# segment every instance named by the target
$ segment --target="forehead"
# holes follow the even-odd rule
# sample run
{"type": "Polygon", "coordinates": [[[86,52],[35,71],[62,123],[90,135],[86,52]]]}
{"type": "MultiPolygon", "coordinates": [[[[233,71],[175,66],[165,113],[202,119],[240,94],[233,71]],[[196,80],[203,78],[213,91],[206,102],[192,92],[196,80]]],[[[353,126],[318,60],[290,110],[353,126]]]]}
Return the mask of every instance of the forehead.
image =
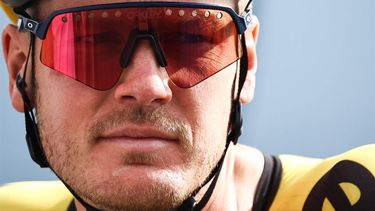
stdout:
{"type": "MultiPolygon", "coordinates": [[[[46,17],[47,16],[52,12],[56,10],[58,10],[66,8],[82,6],[100,4],[104,4],[124,2],[160,2],[160,0],[134,0],[130,1],[118,0],[79,0],[75,1],[69,0],[39,0],[38,3],[37,8],[38,12],[38,16],[42,17],[46,17]]],[[[185,0],[181,1],[175,0],[165,0],[162,2],[186,2],[201,3],[216,4],[221,5],[228,6],[234,9],[238,8],[237,7],[237,1],[239,0],[185,0]]]]}

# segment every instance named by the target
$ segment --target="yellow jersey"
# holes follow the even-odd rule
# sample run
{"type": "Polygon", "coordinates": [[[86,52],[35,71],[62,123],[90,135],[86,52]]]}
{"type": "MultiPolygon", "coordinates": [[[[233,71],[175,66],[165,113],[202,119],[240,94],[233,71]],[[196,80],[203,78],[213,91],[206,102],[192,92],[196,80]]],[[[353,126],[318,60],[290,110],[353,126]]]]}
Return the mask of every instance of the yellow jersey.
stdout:
{"type": "MultiPolygon", "coordinates": [[[[254,200],[253,211],[262,211],[266,210],[277,211],[355,211],[375,211],[375,145],[367,145],[327,159],[317,159],[291,155],[269,156],[265,156],[265,165],[261,178],[259,182],[254,200]]],[[[21,182],[8,184],[0,187],[0,211],[59,211],[76,210],[73,201],[73,196],[61,182],[57,181],[48,181],[46,182],[21,182]]]]}
{"type": "Polygon", "coordinates": [[[366,145],[336,156],[325,159],[318,159],[289,155],[283,155],[276,157],[266,157],[265,167],[259,183],[254,205],[253,210],[292,211],[375,211],[375,145],[366,145]]]}

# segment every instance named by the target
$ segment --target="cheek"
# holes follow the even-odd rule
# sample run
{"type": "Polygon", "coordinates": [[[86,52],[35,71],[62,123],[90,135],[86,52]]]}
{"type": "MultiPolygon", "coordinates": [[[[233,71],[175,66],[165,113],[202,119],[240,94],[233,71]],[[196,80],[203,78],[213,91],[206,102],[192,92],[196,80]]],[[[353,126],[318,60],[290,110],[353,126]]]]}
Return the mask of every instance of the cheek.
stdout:
{"type": "Polygon", "coordinates": [[[36,101],[38,117],[49,123],[48,126],[51,131],[63,131],[68,134],[74,134],[75,138],[81,139],[84,138],[83,131],[92,118],[97,112],[102,102],[104,101],[102,96],[97,94],[93,94],[94,90],[88,88],[84,85],[75,81],[56,72],[41,64],[38,60],[36,63],[36,80],[37,86],[36,101]]]}
{"type": "Polygon", "coordinates": [[[70,166],[71,170],[65,170],[69,173],[82,164],[73,164],[75,159],[87,159],[81,156],[87,154],[87,127],[90,123],[95,115],[98,111],[98,107],[103,100],[101,95],[93,95],[94,91],[75,81],[51,70],[41,64],[37,69],[36,77],[37,85],[37,97],[36,101],[37,108],[38,122],[43,144],[45,148],[47,156],[51,164],[61,176],[67,177],[62,169],[63,166],[70,166]]]}
{"type": "MultiPolygon", "coordinates": [[[[82,84],[49,68],[41,63],[39,58],[41,47],[36,50],[35,66],[36,72],[35,70],[38,91],[37,92],[38,102],[44,111],[47,112],[57,119],[69,119],[82,118],[82,115],[92,115],[95,111],[102,100],[102,96],[93,90],[82,84]]],[[[37,45],[41,46],[41,43],[38,39],[37,45]]]]}
{"type": "Polygon", "coordinates": [[[90,102],[89,97],[85,97],[83,90],[78,91],[75,87],[75,85],[71,83],[71,79],[69,79],[57,73],[52,70],[47,69],[46,67],[41,67],[43,68],[39,68],[39,74],[37,74],[38,91],[37,96],[37,102],[38,108],[43,114],[48,114],[57,120],[64,119],[74,119],[74,117],[80,117],[81,110],[86,108],[89,102],[90,102]]]}
{"type": "Polygon", "coordinates": [[[228,68],[223,70],[217,74],[208,79],[206,84],[202,84],[202,88],[198,88],[202,94],[201,98],[202,104],[201,106],[204,114],[206,114],[205,116],[213,121],[216,120],[220,123],[227,125],[229,115],[230,111],[232,94],[232,86],[234,77],[235,69],[233,69],[233,66],[229,66],[228,68]]]}
{"type": "Polygon", "coordinates": [[[227,68],[203,82],[192,88],[188,100],[193,105],[185,106],[187,108],[193,108],[193,110],[185,111],[193,119],[189,120],[192,121],[193,133],[195,137],[195,144],[200,145],[200,148],[210,144],[210,148],[214,145],[222,149],[225,143],[230,112],[231,104],[231,92],[235,69],[227,68]]]}

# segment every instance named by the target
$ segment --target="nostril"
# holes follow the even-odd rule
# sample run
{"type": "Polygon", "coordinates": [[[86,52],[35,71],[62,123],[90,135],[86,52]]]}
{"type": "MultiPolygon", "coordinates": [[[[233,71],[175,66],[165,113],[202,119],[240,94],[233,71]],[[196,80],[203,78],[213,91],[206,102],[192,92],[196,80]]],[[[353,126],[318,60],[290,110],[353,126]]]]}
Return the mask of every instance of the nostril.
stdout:
{"type": "Polygon", "coordinates": [[[168,79],[162,74],[160,74],[159,68],[143,68],[144,66],[140,65],[132,66],[130,69],[129,68],[125,77],[115,88],[115,100],[122,104],[127,103],[137,104],[142,106],[159,105],[167,103],[171,100],[172,96],[172,92],[166,81],[168,79]]]}
{"type": "Polygon", "coordinates": [[[122,73],[121,77],[115,89],[115,97],[117,101],[123,104],[126,103],[135,103],[142,106],[159,105],[167,103],[171,100],[172,94],[169,84],[169,77],[165,69],[161,65],[157,57],[155,57],[155,50],[153,46],[153,42],[148,39],[141,40],[138,40],[133,49],[133,51],[128,58],[130,61],[126,68],[122,73]]]}
{"type": "Polygon", "coordinates": [[[126,95],[125,96],[121,96],[122,100],[131,101],[132,100],[136,100],[136,98],[132,96],[126,95]]]}

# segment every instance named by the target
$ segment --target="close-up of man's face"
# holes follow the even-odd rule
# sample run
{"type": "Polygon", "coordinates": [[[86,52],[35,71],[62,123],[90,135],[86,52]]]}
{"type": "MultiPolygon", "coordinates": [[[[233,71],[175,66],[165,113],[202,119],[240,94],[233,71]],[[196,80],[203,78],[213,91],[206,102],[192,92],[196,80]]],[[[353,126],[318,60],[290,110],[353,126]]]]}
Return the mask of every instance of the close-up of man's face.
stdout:
{"type": "MultiPolygon", "coordinates": [[[[142,38],[137,42],[128,65],[122,69],[121,74],[111,89],[101,90],[66,76],[49,67],[43,61],[43,48],[48,44],[36,38],[35,44],[34,65],[29,64],[26,81],[30,85],[27,90],[36,111],[42,144],[48,161],[52,169],[86,201],[102,209],[159,210],[178,207],[193,191],[199,188],[210,174],[222,156],[225,147],[232,102],[236,88],[239,60],[226,64],[222,70],[191,87],[181,87],[178,81],[184,78],[172,80],[171,75],[160,64],[151,40],[142,38]]],[[[12,37],[7,56],[8,66],[14,77],[23,66],[11,64],[26,64],[26,57],[30,38],[26,32],[20,33],[8,26],[5,33],[5,39],[12,37]]],[[[40,1],[34,11],[40,21],[56,10],[87,5],[122,2],[124,1],[62,1],[40,1]]],[[[253,79],[256,64],[255,57],[255,39],[252,34],[258,24],[254,21],[247,35],[247,49],[249,57],[249,78],[253,79]]],[[[249,79],[241,92],[241,103],[248,103],[252,97],[253,81],[249,79]]],[[[15,89],[11,87],[12,102],[18,111],[24,110],[22,99],[15,89]]],[[[206,59],[227,60],[224,50],[218,45],[217,49],[223,52],[213,57],[206,55],[206,59]]],[[[224,1],[219,4],[235,9],[238,2],[224,1]]],[[[103,61],[94,61],[104,68],[109,57],[103,54],[103,61]]],[[[102,18],[121,14],[115,11],[101,14],[102,18]]],[[[189,54],[183,55],[184,51],[178,50],[179,56],[188,60],[189,54]]],[[[196,3],[217,3],[212,1],[188,1],[196,3]]],[[[177,10],[182,17],[184,10],[177,10]]],[[[117,51],[114,45],[112,51],[117,51]]]]}
{"type": "Polygon", "coordinates": [[[61,211],[116,211],[169,210],[190,211],[341,210],[375,211],[375,164],[374,73],[375,31],[373,27],[375,1],[316,1],[194,0],[0,0],[0,26],[2,33],[3,62],[0,63],[0,116],[0,207],[0,211],[30,210],[61,211]]]}

